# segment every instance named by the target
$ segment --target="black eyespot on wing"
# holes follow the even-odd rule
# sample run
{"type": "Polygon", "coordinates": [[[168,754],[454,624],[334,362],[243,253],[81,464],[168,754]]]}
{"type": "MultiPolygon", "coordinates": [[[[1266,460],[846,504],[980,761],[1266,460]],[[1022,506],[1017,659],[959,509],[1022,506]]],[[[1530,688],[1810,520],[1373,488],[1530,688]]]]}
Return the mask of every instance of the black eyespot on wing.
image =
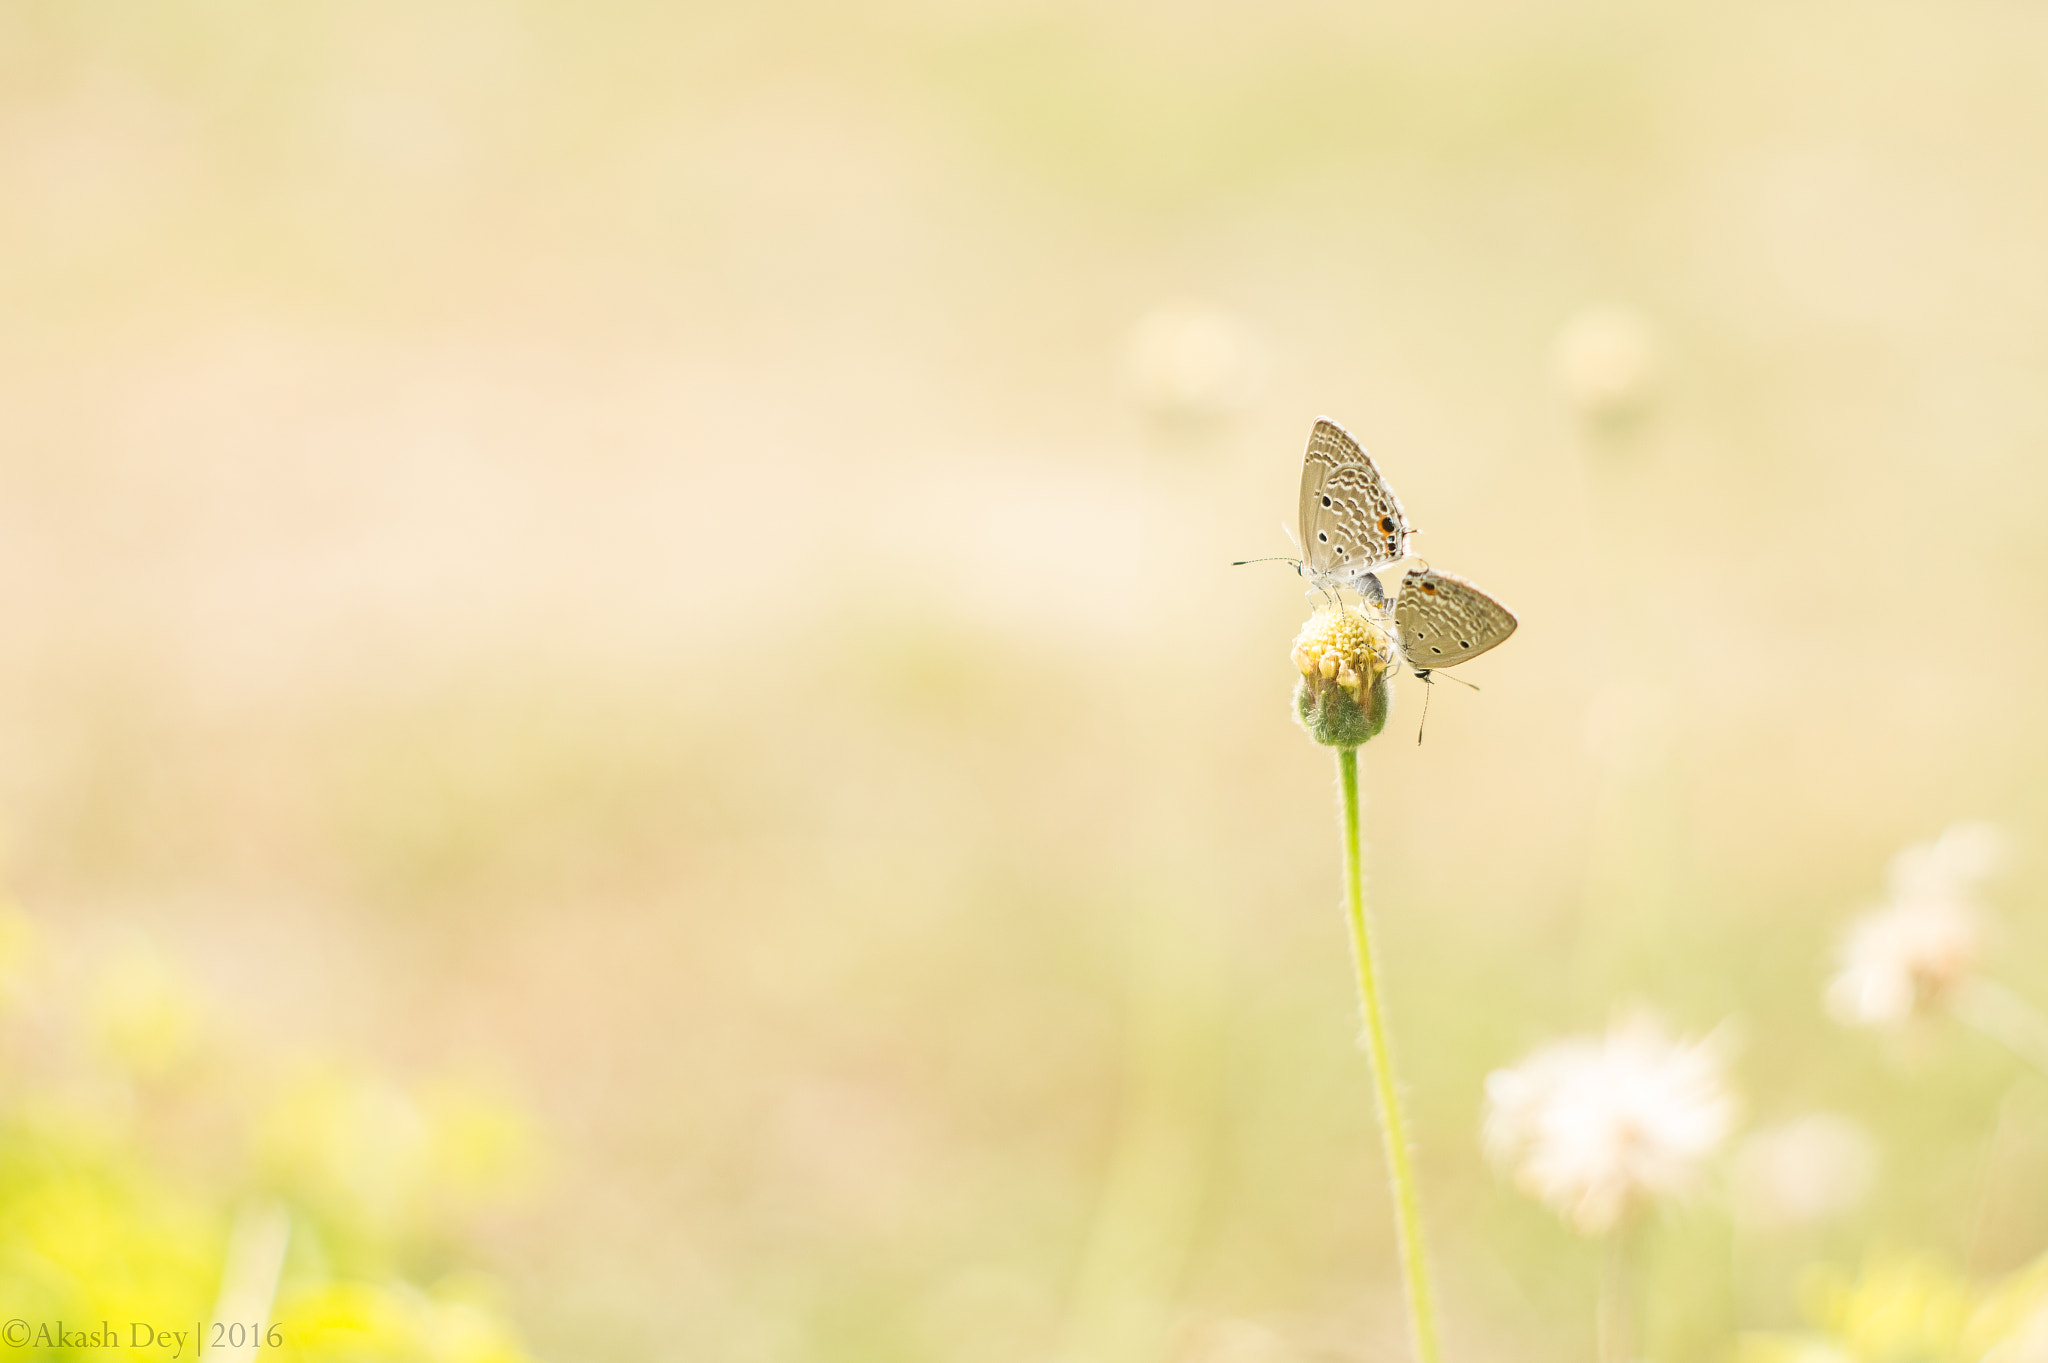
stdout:
{"type": "Polygon", "coordinates": [[[1441,655],[1443,649],[1432,646],[1431,653],[1441,655]]]}
{"type": "Polygon", "coordinates": [[[1470,641],[1460,641],[1460,647],[1464,649],[1470,649],[1472,646],[1470,641]]]}
{"type": "Polygon", "coordinates": [[[1332,499],[1327,495],[1322,496],[1322,504],[1326,509],[1332,505],[1332,499]]]}
{"type": "Polygon", "coordinates": [[[1326,543],[1328,542],[1328,536],[1326,532],[1318,532],[1318,537],[1319,541],[1326,543]]]}
{"type": "Polygon", "coordinates": [[[1390,534],[1396,530],[1395,523],[1391,517],[1383,516],[1380,521],[1380,527],[1382,531],[1390,534]]]}
{"type": "Polygon", "coordinates": [[[1422,592],[1433,595],[1437,593],[1437,588],[1434,583],[1425,581],[1420,584],[1422,592]]]}

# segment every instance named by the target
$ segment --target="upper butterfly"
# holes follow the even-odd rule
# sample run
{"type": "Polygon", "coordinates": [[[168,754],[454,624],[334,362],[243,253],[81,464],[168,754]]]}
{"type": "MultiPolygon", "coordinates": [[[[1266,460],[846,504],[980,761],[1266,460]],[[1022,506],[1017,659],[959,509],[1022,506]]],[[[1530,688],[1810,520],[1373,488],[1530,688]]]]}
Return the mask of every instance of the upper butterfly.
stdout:
{"type": "Polygon", "coordinates": [[[1519,623],[1511,611],[1467,580],[1428,568],[1411,569],[1402,580],[1394,610],[1402,654],[1413,669],[1425,678],[1432,669],[1451,666],[1481,654],[1508,639],[1519,623]]]}
{"type": "Polygon", "coordinates": [[[1300,543],[1304,558],[1300,571],[1320,588],[1348,587],[1378,599],[1379,583],[1372,570],[1406,557],[1410,528],[1400,502],[1364,449],[1337,423],[1324,416],[1315,422],[1305,452],[1299,504],[1300,543]]]}

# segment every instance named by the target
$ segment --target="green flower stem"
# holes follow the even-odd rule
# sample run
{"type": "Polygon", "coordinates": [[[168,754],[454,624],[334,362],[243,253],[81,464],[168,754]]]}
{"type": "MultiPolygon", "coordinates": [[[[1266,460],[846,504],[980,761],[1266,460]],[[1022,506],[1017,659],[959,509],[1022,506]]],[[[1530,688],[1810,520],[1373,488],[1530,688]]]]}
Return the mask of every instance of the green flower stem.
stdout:
{"type": "Polygon", "coordinates": [[[1363,895],[1357,748],[1338,748],[1346,886],[1346,905],[1371,1068],[1375,1082],[1378,1115],[1392,1189],[1414,1349],[1418,1363],[1440,1363],[1441,1356],[1423,1240],[1418,1189],[1377,977],[1363,895]]]}
{"type": "Polygon", "coordinates": [[[1622,1224],[1608,1233],[1602,1246],[1599,1291],[1596,1312],[1596,1357],[1599,1363],[1631,1363],[1633,1356],[1633,1328],[1631,1256],[1632,1225],[1622,1224]]]}

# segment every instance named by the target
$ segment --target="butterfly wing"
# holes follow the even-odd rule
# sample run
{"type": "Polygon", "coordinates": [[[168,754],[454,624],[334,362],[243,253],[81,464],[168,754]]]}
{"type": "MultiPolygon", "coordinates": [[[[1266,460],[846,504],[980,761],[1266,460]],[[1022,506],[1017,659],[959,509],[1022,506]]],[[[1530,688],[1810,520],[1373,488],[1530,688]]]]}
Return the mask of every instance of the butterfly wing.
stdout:
{"type": "Polygon", "coordinates": [[[1320,417],[1313,427],[1304,458],[1299,509],[1301,548],[1313,576],[1350,579],[1375,567],[1405,557],[1409,527],[1399,501],[1363,448],[1337,422],[1320,417]]]}
{"type": "Polygon", "coordinates": [[[1513,613],[1475,585],[1456,576],[1429,569],[1411,569],[1404,577],[1394,610],[1403,654],[1410,666],[1420,671],[1456,665],[1503,643],[1519,625],[1513,613]]]}

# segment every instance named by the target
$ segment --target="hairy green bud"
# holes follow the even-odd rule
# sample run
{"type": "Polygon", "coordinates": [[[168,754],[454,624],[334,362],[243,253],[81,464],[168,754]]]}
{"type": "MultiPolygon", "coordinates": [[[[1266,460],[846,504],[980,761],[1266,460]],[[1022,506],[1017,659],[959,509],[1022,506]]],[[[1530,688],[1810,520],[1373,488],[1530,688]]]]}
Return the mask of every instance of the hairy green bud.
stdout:
{"type": "Polygon", "coordinates": [[[1320,609],[1307,621],[1294,643],[1292,657],[1300,676],[1294,695],[1297,719],[1314,740],[1329,747],[1354,748],[1376,736],[1385,726],[1391,707],[1391,675],[1398,658],[1391,616],[1384,608],[1367,605],[1320,609]]]}

